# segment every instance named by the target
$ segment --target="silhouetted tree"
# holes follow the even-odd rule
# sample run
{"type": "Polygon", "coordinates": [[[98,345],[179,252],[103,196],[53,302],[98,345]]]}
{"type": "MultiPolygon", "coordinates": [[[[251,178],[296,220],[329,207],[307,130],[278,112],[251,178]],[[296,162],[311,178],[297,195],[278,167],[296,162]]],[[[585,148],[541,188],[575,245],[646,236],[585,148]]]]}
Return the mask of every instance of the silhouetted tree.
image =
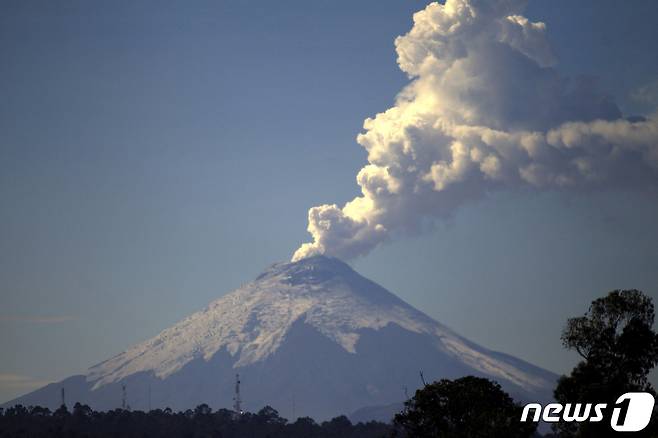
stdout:
{"type": "Polygon", "coordinates": [[[205,416],[212,414],[212,410],[206,403],[199,405],[195,408],[194,413],[194,417],[205,416]]]}
{"type": "Polygon", "coordinates": [[[53,416],[60,418],[65,418],[69,416],[70,416],[70,414],[66,406],[67,405],[62,404],[53,414],[53,416]]]}
{"type": "Polygon", "coordinates": [[[323,422],[321,426],[330,436],[349,436],[353,426],[350,421],[346,416],[340,416],[336,417],[329,421],[323,422]]]}
{"type": "Polygon", "coordinates": [[[317,436],[320,429],[320,427],[312,418],[308,417],[299,417],[295,422],[288,426],[288,430],[290,430],[291,436],[305,437],[306,436],[317,436]]]}
{"type": "Polygon", "coordinates": [[[279,425],[283,425],[287,423],[287,419],[280,417],[278,411],[268,405],[262,408],[257,414],[259,420],[265,423],[279,425]]]}
{"type": "Polygon", "coordinates": [[[394,424],[410,437],[427,438],[431,437],[450,438],[464,437],[473,438],[500,438],[531,437],[537,427],[534,423],[520,423],[522,410],[498,384],[483,378],[468,376],[453,381],[445,379],[432,383],[416,391],[415,396],[405,403],[405,410],[394,417],[394,424]]]}
{"type": "MultiPolygon", "coordinates": [[[[35,416],[47,416],[51,415],[51,411],[47,408],[43,408],[39,406],[33,406],[35,407],[30,407],[30,415],[35,416]]],[[[0,408],[0,415],[2,415],[2,411],[0,408]]]]}
{"type": "Polygon", "coordinates": [[[24,418],[28,416],[29,412],[27,408],[22,405],[19,404],[14,406],[7,409],[5,413],[5,416],[9,417],[24,418]]]}
{"type": "Polygon", "coordinates": [[[72,416],[79,418],[84,418],[91,417],[93,411],[92,410],[88,405],[83,405],[79,403],[74,404],[73,412],[72,416]]]}
{"type": "MultiPolygon", "coordinates": [[[[565,347],[576,351],[583,359],[572,371],[570,375],[561,377],[554,393],[556,399],[562,403],[606,403],[609,407],[613,405],[619,396],[627,392],[655,392],[648,381],[648,374],[658,362],[658,335],[652,330],[655,314],[652,299],[637,290],[614,290],[606,296],[593,301],[587,313],[583,316],[569,319],[562,335],[562,342],[565,347]]],[[[611,409],[606,409],[606,420],[599,422],[568,423],[560,422],[554,427],[562,436],[594,436],[601,437],[615,433],[609,428],[611,409]]],[[[653,436],[655,432],[654,424],[641,433],[633,436],[653,436]]]]}

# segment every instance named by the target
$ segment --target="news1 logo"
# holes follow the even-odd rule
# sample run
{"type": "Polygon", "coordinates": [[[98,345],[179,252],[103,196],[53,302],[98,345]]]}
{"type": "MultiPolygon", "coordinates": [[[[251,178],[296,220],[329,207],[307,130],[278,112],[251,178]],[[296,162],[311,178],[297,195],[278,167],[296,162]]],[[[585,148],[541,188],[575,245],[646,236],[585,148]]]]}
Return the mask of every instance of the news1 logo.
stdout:
{"type": "MultiPolygon", "coordinates": [[[[561,421],[568,422],[601,422],[604,418],[604,412],[607,408],[607,404],[603,403],[594,404],[590,403],[563,404],[557,403],[550,403],[543,407],[537,403],[531,403],[524,406],[521,419],[522,422],[530,421],[537,422],[542,420],[548,423],[553,423],[561,421]],[[528,419],[532,411],[532,419],[528,419]]],[[[613,408],[610,425],[614,431],[625,432],[635,432],[643,430],[650,422],[655,402],[653,395],[645,392],[630,392],[624,394],[617,399],[613,408]]]]}

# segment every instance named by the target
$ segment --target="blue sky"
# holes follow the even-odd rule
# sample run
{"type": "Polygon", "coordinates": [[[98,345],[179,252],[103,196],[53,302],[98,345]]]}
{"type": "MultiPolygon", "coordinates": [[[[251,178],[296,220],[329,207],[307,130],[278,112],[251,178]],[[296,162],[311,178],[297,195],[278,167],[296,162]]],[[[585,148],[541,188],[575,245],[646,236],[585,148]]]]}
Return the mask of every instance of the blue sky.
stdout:
{"type": "MultiPolygon", "coordinates": [[[[398,92],[409,80],[397,65],[393,39],[411,29],[413,12],[424,8],[424,1],[367,1],[353,2],[86,2],[3,2],[0,25],[0,269],[0,401],[44,383],[75,374],[147,338],[250,279],[272,262],[288,259],[307,236],[307,209],[322,203],[343,203],[360,193],[354,177],[366,161],[366,152],[355,141],[365,119],[391,107],[398,92]]],[[[566,372],[577,359],[561,347],[558,336],[566,318],[584,312],[590,300],[614,288],[639,288],[658,299],[658,206],[656,192],[633,191],[579,192],[521,190],[497,193],[458,209],[453,217],[421,235],[395,240],[352,262],[358,270],[433,317],[483,345],[515,355],[557,372],[566,372]]],[[[658,58],[655,2],[531,0],[524,15],[547,24],[548,37],[559,60],[556,69],[566,75],[592,75],[626,115],[649,114],[658,104],[658,58]]]]}

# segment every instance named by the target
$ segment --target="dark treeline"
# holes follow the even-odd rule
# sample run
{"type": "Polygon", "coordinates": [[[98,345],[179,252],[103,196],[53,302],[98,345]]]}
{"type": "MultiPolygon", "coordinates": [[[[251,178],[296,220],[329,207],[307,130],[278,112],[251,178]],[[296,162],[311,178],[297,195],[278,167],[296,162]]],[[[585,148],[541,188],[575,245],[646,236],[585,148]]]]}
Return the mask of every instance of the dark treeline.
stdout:
{"type": "Polygon", "coordinates": [[[98,412],[78,403],[70,413],[64,406],[53,412],[45,408],[16,406],[0,412],[0,437],[21,437],[116,438],[170,437],[185,438],[284,438],[306,437],[329,438],[340,437],[351,438],[378,438],[392,435],[392,426],[377,422],[361,423],[353,425],[344,415],[319,424],[309,418],[300,418],[291,423],[279,416],[278,412],[270,407],[265,407],[257,413],[246,413],[238,415],[229,410],[223,409],[214,412],[206,405],[201,405],[194,409],[183,412],[173,412],[169,409],[146,412],[118,409],[105,412],[98,412]]]}

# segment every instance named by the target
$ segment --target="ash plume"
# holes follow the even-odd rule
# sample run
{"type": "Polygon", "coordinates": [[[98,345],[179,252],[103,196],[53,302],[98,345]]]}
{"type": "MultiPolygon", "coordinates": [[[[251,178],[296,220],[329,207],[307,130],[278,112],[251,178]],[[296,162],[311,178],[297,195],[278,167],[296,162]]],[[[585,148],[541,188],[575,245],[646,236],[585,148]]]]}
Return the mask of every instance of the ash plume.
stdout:
{"type": "Polygon", "coordinates": [[[398,64],[411,81],[397,96],[394,106],[364,121],[364,131],[357,136],[357,142],[368,151],[368,161],[355,178],[363,193],[342,206],[326,204],[310,208],[308,230],[314,241],[302,245],[294,254],[293,262],[320,253],[347,259],[366,254],[381,243],[401,234],[418,231],[424,220],[449,216],[461,205],[496,190],[511,190],[525,186],[540,189],[583,190],[654,185],[658,179],[658,115],[625,119],[612,99],[599,91],[591,80],[565,78],[555,70],[556,59],[547,40],[545,23],[530,21],[521,15],[527,2],[522,0],[447,0],[445,4],[433,3],[414,15],[412,30],[395,40],[398,64]]]}

